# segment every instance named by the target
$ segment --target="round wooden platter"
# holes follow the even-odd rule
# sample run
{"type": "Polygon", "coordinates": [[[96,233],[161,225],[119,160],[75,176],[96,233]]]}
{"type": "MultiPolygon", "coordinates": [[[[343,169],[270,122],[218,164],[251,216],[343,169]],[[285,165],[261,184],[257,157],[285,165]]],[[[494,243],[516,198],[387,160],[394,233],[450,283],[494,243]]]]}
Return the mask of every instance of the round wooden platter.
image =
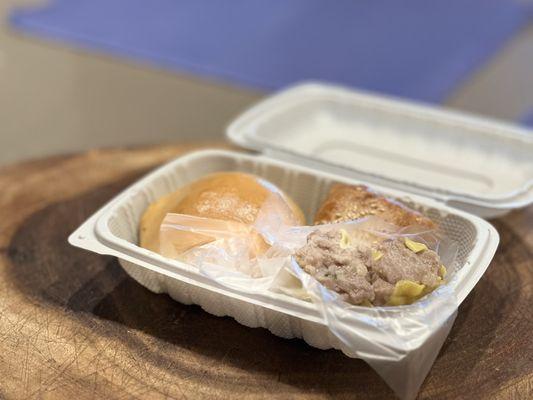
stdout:
{"type": "MultiPolygon", "coordinates": [[[[195,399],[200,398],[305,399],[340,398],[369,399],[394,398],[392,392],[364,361],[349,358],[334,350],[324,351],[312,348],[300,340],[283,340],[262,329],[251,329],[240,325],[232,319],[215,317],[197,307],[179,304],[167,296],[152,293],[127,276],[114,258],[90,253],[71,247],[66,237],[92,213],[126,186],[156,166],[196,146],[191,145],[93,151],[78,155],[56,157],[5,167],[0,172],[0,398],[12,399],[29,398],[87,399],[160,398],[195,399]]],[[[532,319],[533,263],[533,206],[493,221],[501,236],[501,244],[488,271],[460,308],[455,324],[419,394],[419,399],[484,399],[533,398],[533,323],[532,319]]]]}

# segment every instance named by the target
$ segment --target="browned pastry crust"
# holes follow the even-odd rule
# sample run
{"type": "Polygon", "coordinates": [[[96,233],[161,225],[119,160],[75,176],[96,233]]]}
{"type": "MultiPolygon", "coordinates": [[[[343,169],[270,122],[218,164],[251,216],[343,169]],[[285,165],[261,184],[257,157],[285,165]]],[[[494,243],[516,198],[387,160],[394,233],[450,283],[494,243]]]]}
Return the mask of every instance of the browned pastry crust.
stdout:
{"type": "MultiPolygon", "coordinates": [[[[160,250],[159,233],[161,224],[167,212],[209,218],[240,222],[246,224],[253,224],[263,204],[274,194],[279,195],[287,205],[292,213],[292,218],[297,225],[305,225],[305,218],[299,207],[283,192],[272,184],[257,176],[236,172],[221,172],[206,176],[183,187],[174,192],[160,198],[149,206],[142,216],[139,230],[141,247],[157,252],[160,250]]],[[[183,233],[183,237],[197,245],[210,241],[208,237],[201,235],[196,235],[196,242],[191,240],[191,235],[183,233]]]]}
{"type": "Polygon", "coordinates": [[[315,225],[348,221],[368,216],[378,216],[387,221],[400,227],[404,227],[414,225],[435,228],[435,223],[430,219],[417,212],[406,207],[401,204],[377,194],[363,185],[357,185],[335,184],[331,188],[327,198],[316,213],[314,223],[315,225]]]}

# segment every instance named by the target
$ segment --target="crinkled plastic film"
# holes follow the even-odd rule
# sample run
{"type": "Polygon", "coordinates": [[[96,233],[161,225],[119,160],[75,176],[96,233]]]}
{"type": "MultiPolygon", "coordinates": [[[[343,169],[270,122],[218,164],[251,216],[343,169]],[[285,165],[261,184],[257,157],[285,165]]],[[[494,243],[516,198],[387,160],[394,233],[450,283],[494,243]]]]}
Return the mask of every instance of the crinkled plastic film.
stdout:
{"type": "Polygon", "coordinates": [[[279,196],[273,196],[262,208],[253,226],[231,221],[224,221],[177,214],[168,214],[162,224],[160,232],[161,254],[197,266],[201,273],[220,284],[238,290],[255,293],[265,291],[273,291],[314,303],[324,323],[337,340],[339,348],[348,356],[365,360],[402,399],[414,399],[429,371],[456,317],[458,302],[450,283],[453,279],[457,246],[437,232],[414,227],[400,229],[373,217],[345,223],[315,226],[293,226],[286,223],[290,220],[290,212],[279,196]],[[329,230],[333,228],[344,229],[351,237],[368,233],[385,238],[408,238],[424,243],[438,254],[447,271],[443,284],[411,305],[366,307],[352,305],[342,300],[338,294],[327,289],[298,265],[293,256],[294,252],[305,245],[309,234],[317,230],[329,230]]]}

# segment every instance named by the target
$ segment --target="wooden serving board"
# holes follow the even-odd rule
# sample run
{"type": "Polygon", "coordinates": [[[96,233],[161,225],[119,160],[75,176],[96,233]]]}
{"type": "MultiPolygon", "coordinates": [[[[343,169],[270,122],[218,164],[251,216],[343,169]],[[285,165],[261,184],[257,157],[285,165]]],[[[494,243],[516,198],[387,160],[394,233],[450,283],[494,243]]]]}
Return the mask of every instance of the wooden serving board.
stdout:
{"type": "MultiPolygon", "coordinates": [[[[109,199],[149,170],[195,146],[165,146],[128,150],[105,150],[28,162],[0,169],[0,398],[107,399],[145,398],[152,399],[201,399],[205,398],[296,399],[348,398],[369,400],[394,397],[391,391],[364,362],[346,357],[338,351],[323,351],[310,347],[300,340],[283,340],[262,329],[251,329],[240,325],[232,319],[215,317],[194,306],[184,306],[166,296],[152,293],[127,276],[114,258],[90,253],[71,247],[66,238],[75,228],[109,199]]],[[[532,317],[533,267],[533,206],[493,221],[501,236],[501,245],[488,271],[460,308],[457,320],[419,394],[419,399],[533,399],[533,321],[532,317]]]]}

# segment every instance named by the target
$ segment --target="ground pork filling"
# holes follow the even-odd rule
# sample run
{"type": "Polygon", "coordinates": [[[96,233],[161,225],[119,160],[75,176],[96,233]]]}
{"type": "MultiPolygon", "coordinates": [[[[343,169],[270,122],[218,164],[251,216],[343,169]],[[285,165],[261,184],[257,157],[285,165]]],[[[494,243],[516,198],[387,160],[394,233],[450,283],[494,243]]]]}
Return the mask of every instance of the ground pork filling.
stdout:
{"type": "Polygon", "coordinates": [[[327,288],[338,293],[343,300],[352,304],[375,305],[395,305],[411,303],[434,289],[441,283],[445,270],[436,252],[419,243],[403,238],[374,242],[366,240],[354,240],[342,228],[325,231],[316,231],[308,236],[307,244],[295,252],[294,257],[303,270],[313,276],[327,288]]]}

